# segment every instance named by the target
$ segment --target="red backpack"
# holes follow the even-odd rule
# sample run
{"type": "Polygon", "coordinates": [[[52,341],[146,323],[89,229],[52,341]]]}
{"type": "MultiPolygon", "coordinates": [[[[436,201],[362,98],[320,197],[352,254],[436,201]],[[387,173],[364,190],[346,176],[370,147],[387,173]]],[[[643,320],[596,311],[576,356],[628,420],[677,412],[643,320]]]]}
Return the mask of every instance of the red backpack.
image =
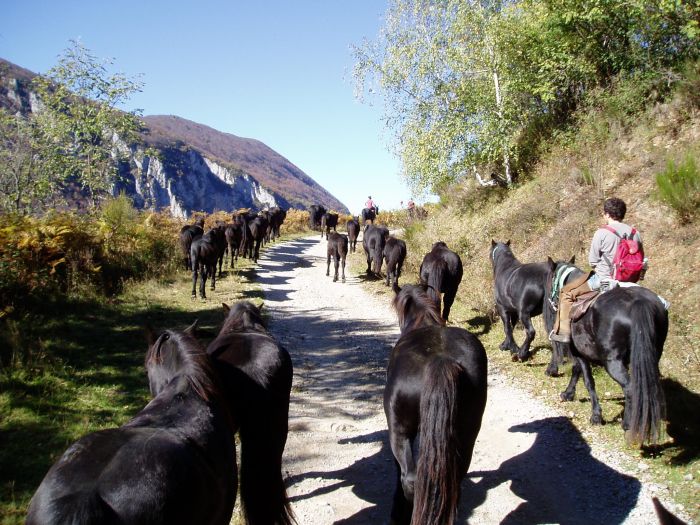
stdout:
{"type": "Polygon", "coordinates": [[[644,265],[644,254],[643,249],[640,245],[634,238],[636,231],[633,227],[631,233],[620,236],[616,230],[607,224],[604,228],[613,233],[620,238],[612,263],[614,273],[612,276],[615,280],[623,282],[635,282],[639,281],[644,265]]]}

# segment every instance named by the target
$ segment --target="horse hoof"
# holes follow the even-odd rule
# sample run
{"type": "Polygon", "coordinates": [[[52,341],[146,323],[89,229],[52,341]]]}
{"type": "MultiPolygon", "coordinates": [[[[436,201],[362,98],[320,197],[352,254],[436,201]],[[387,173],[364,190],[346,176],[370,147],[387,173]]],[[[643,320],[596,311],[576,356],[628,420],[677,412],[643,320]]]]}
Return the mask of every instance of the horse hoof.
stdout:
{"type": "Polygon", "coordinates": [[[339,279],[335,278],[334,277],[333,282],[337,282],[338,280],[339,279]]]}
{"type": "Polygon", "coordinates": [[[593,425],[602,425],[603,421],[602,416],[598,414],[593,414],[590,419],[590,423],[593,425]]]}
{"type": "Polygon", "coordinates": [[[522,353],[518,354],[518,359],[523,363],[529,360],[531,356],[532,355],[528,352],[524,352],[526,353],[522,353]]]}
{"type": "Polygon", "coordinates": [[[500,344],[499,347],[501,351],[507,351],[509,350],[509,346],[504,342],[500,344]]]}
{"type": "Polygon", "coordinates": [[[557,377],[559,376],[558,369],[557,367],[548,367],[545,371],[545,375],[546,375],[550,377],[557,377]]]}
{"type": "Polygon", "coordinates": [[[573,401],[574,397],[574,395],[566,392],[562,392],[560,395],[560,400],[564,402],[568,402],[573,401]]]}

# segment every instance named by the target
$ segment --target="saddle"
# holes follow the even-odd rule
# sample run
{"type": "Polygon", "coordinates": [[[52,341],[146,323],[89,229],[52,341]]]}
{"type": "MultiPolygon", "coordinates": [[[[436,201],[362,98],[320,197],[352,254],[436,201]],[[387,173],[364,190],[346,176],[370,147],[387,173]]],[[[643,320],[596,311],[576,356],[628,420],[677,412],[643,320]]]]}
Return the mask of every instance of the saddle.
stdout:
{"type": "Polygon", "coordinates": [[[582,317],[600,296],[600,292],[596,290],[587,292],[579,296],[572,306],[569,315],[571,321],[576,321],[582,317]]]}

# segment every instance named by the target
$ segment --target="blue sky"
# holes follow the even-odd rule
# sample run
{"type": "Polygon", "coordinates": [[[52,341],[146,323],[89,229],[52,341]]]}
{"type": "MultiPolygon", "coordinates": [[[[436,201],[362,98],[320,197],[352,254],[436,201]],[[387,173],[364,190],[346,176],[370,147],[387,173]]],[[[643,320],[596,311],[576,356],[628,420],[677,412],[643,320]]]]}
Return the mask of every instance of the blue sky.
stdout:
{"type": "Polygon", "coordinates": [[[31,71],[42,73],[57,63],[57,57],[70,45],[69,41],[79,39],[97,58],[113,58],[116,70],[131,77],[141,75],[144,91],[133,96],[126,109],[142,108],[144,115],[173,114],[241,137],[257,138],[290,160],[358,214],[370,193],[381,208],[397,208],[411,196],[400,176],[400,163],[387,148],[389,132],[381,124],[381,109],[356,101],[353,93],[351,44],[359,45],[363,39],[376,40],[387,4],[384,0],[245,0],[182,2],[150,1],[5,0],[0,19],[0,56],[31,71]]]}

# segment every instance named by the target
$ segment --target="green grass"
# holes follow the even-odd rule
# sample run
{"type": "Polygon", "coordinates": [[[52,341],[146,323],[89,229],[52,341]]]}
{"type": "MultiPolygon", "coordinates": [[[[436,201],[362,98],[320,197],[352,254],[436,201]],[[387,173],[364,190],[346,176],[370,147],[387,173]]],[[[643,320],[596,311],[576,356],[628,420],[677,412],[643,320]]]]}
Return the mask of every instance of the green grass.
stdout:
{"type": "Polygon", "coordinates": [[[29,366],[10,365],[0,371],[0,524],[23,523],[28,502],[47,470],[71,443],[86,433],[123,424],[143,408],[150,398],[143,361],[147,346],[144,327],[184,329],[198,318],[198,335],[204,343],[214,337],[223,319],[222,303],[247,299],[260,304],[263,293],[255,283],[255,270],[248,261],[242,261],[235,271],[227,271],[223,279],[217,281],[217,291],[207,290],[208,300],[190,299],[191,277],[183,270],[168,279],[129,284],[122,295],[112,300],[68,301],[43,305],[41,309],[13,324],[3,323],[2,329],[11,327],[14,334],[10,339],[37,346],[29,366]],[[24,331],[32,335],[22,337],[24,331]]]}

